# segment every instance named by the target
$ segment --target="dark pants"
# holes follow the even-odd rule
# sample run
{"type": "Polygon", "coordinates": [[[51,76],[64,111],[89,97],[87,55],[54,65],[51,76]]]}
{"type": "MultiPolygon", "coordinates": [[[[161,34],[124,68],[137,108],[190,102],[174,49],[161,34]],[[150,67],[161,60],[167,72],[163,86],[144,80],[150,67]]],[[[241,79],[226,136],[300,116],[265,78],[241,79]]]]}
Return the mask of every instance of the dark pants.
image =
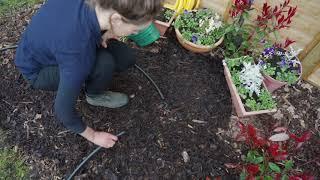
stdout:
{"type": "MultiPolygon", "coordinates": [[[[127,47],[124,43],[117,41],[113,40],[108,43],[108,48],[101,48],[97,49],[97,54],[95,64],[89,76],[85,83],[86,93],[91,94],[99,94],[106,90],[111,83],[112,77],[114,72],[121,72],[126,70],[135,64],[135,55],[132,48],[127,47]]],[[[41,69],[35,81],[30,83],[34,89],[50,91],[55,91],[58,89],[59,81],[59,66],[48,66],[41,69]]]]}

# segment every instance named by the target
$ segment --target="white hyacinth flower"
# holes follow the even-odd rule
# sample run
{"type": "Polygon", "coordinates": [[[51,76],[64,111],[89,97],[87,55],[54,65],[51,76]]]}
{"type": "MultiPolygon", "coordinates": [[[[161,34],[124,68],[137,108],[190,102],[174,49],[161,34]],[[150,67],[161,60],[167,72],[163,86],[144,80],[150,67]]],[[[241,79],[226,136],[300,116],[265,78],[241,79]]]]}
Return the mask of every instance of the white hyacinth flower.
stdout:
{"type": "Polygon", "coordinates": [[[249,90],[250,95],[251,97],[254,92],[259,96],[260,92],[260,89],[263,81],[263,77],[261,73],[260,72],[260,66],[258,65],[253,64],[244,62],[244,64],[243,62],[244,67],[240,73],[240,79],[242,83],[247,90],[249,90]]]}

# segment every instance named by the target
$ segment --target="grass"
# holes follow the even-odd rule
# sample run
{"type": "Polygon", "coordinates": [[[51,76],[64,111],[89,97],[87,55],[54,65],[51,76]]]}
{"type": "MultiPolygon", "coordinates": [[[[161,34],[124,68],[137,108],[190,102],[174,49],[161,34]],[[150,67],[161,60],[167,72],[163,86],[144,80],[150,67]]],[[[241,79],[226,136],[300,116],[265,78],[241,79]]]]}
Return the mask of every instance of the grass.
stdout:
{"type": "Polygon", "coordinates": [[[20,180],[27,179],[28,169],[22,158],[22,157],[16,150],[12,149],[2,148],[4,149],[0,149],[0,180],[5,179],[3,180],[11,179],[15,179],[20,180]]]}
{"type": "Polygon", "coordinates": [[[0,0],[0,16],[1,16],[12,13],[13,12],[18,9],[29,6],[32,6],[39,3],[43,1],[44,0],[0,0]]]}
{"type": "Polygon", "coordinates": [[[24,162],[22,155],[19,153],[14,149],[9,149],[3,146],[5,142],[5,133],[4,131],[0,129],[0,144],[1,142],[0,151],[0,180],[10,180],[8,179],[22,180],[27,179],[28,172],[28,168],[24,162]]]}

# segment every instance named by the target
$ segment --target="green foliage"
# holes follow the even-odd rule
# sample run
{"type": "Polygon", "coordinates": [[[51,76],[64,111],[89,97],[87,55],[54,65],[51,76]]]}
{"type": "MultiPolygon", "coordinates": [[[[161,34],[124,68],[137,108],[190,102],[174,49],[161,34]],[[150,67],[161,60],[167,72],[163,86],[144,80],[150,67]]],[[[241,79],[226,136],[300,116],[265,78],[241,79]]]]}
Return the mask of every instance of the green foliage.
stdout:
{"type": "Polygon", "coordinates": [[[171,19],[175,12],[173,10],[169,9],[166,8],[164,11],[164,15],[165,19],[167,22],[171,19]]]}
{"type": "Polygon", "coordinates": [[[240,27],[236,24],[231,24],[227,25],[225,37],[224,42],[225,49],[224,53],[225,57],[231,58],[235,58],[239,57],[244,56],[248,53],[246,52],[250,45],[248,41],[245,39],[248,39],[250,34],[250,32],[248,28],[244,27],[240,27]]]}
{"type": "Polygon", "coordinates": [[[298,79],[299,78],[299,74],[295,72],[290,71],[288,68],[281,68],[281,70],[277,72],[276,73],[276,80],[277,80],[281,81],[286,82],[290,85],[295,83],[298,79]]]}
{"type": "Polygon", "coordinates": [[[186,11],[179,16],[174,23],[175,28],[179,29],[184,39],[199,45],[212,45],[216,43],[220,38],[224,36],[225,32],[225,26],[220,19],[220,16],[214,12],[210,9],[201,9],[197,11],[189,11],[191,12],[186,11]]]}
{"type": "Polygon", "coordinates": [[[273,180],[273,177],[271,176],[266,176],[262,179],[267,180],[273,180]]]}
{"type": "Polygon", "coordinates": [[[6,148],[1,150],[0,151],[0,179],[16,179],[18,180],[27,179],[28,169],[18,152],[14,151],[15,150],[7,149],[6,148]]]}
{"type": "Polygon", "coordinates": [[[294,84],[298,80],[300,76],[301,64],[299,60],[296,55],[298,54],[300,50],[296,51],[292,48],[290,49],[292,50],[286,50],[282,48],[276,47],[272,47],[264,50],[261,54],[259,58],[259,63],[262,67],[263,73],[270,76],[275,79],[283,82],[287,82],[290,85],[294,84]]]}
{"type": "Polygon", "coordinates": [[[244,62],[249,63],[254,61],[254,59],[252,57],[248,56],[240,56],[242,57],[234,58],[226,58],[226,63],[228,67],[231,71],[237,70],[240,71],[237,69],[241,69],[241,68],[244,62]]]}
{"type": "Polygon", "coordinates": [[[292,70],[287,63],[280,66],[279,63],[281,63],[280,57],[275,57],[276,56],[275,54],[273,58],[263,60],[267,62],[264,66],[262,70],[265,74],[270,76],[277,80],[284,82],[286,82],[290,85],[291,85],[298,81],[300,75],[299,74],[297,71],[298,70],[292,70]],[[273,61],[276,61],[276,64],[275,62],[271,63],[269,63],[273,61]]]}
{"type": "Polygon", "coordinates": [[[39,3],[43,1],[44,0],[0,0],[0,16],[4,15],[8,13],[13,12],[18,9],[27,6],[31,6],[39,3]]]}
{"type": "Polygon", "coordinates": [[[251,97],[247,98],[245,102],[245,105],[252,110],[255,111],[263,110],[272,109],[276,107],[276,103],[273,99],[271,93],[269,92],[264,88],[261,91],[259,97],[258,95],[258,99],[255,99],[251,97]]]}
{"type": "MultiPolygon", "coordinates": [[[[252,150],[249,150],[246,156],[245,157],[245,163],[248,165],[258,165],[259,167],[259,171],[256,177],[263,177],[264,180],[270,180],[274,179],[275,175],[279,173],[279,174],[283,175],[282,176],[281,180],[288,180],[289,178],[290,177],[286,174],[293,169],[293,161],[291,160],[285,160],[279,163],[275,163],[269,160],[273,160],[267,157],[267,153],[263,151],[260,151],[260,149],[256,149],[252,150]]],[[[246,179],[246,178],[250,172],[246,172],[247,171],[243,170],[240,176],[240,179],[246,179]]]]}
{"type": "Polygon", "coordinates": [[[263,162],[264,160],[264,159],[257,151],[253,150],[254,151],[250,151],[248,152],[245,160],[246,160],[246,162],[254,164],[259,164],[263,162]]]}
{"type": "Polygon", "coordinates": [[[270,169],[275,172],[277,173],[281,173],[281,170],[279,166],[272,162],[269,162],[268,164],[270,169]]]}
{"type": "Polygon", "coordinates": [[[233,58],[226,58],[225,62],[230,71],[232,79],[232,81],[236,87],[239,95],[243,101],[246,107],[250,109],[251,111],[268,110],[274,109],[276,106],[276,101],[272,99],[272,94],[267,91],[263,86],[261,86],[261,90],[259,96],[253,96],[251,95],[249,90],[245,88],[240,79],[240,73],[243,67],[243,62],[249,63],[253,63],[254,59],[252,57],[248,56],[241,56],[243,57],[233,58]]]}
{"type": "Polygon", "coordinates": [[[263,71],[266,75],[273,76],[276,74],[276,70],[277,68],[276,67],[272,67],[270,63],[268,63],[267,62],[266,67],[263,71]]]}
{"type": "Polygon", "coordinates": [[[291,160],[289,160],[285,162],[285,170],[291,170],[293,167],[293,161],[291,160]]]}
{"type": "Polygon", "coordinates": [[[260,109],[271,109],[275,108],[276,104],[277,103],[273,100],[272,95],[271,93],[264,88],[263,88],[260,93],[259,98],[259,100],[261,103],[260,109]]]}
{"type": "Polygon", "coordinates": [[[246,180],[247,175],[243,170],[240,175],[240,180],[246,180]]]}

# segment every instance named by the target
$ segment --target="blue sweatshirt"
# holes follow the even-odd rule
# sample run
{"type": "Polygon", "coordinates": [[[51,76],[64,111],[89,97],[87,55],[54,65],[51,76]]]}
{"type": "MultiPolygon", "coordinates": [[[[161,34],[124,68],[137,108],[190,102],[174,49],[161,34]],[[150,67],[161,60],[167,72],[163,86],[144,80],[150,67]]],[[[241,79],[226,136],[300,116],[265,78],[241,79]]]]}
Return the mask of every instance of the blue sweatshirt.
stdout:
{"type": "Polygon", "coordinates": [[[57,118],[63,123],[65,127],[76,133],[80,133],[84,131],[86,127],[81,118],[75,110],[75,105],[82,86],[94,65],[96,57],[96,50],[101,41],[100,27],[98,21],[95,11],[86,4],[84,0],[48,0],[32,19],[21,39],[17,50],[15,62],[18,68],[24,76],[31,81],[34,81],[41,68],[50,65],[58,65],[60,72],[60,80],[54,106],[57,118]]]}

